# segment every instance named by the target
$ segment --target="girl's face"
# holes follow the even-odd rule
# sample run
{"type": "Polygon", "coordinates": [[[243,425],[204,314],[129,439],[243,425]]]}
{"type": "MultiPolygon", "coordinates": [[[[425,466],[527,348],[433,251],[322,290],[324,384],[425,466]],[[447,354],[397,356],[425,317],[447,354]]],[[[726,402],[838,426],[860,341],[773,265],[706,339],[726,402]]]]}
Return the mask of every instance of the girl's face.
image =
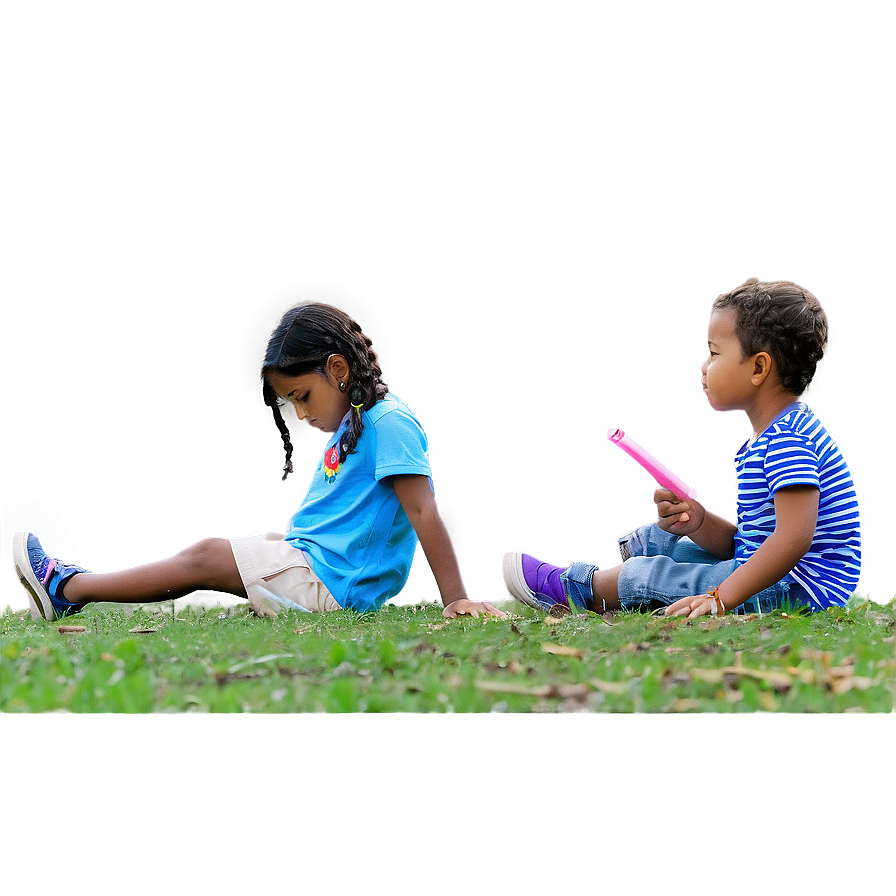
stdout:
{"type": "Polygon", "coordinates": [[[325,432],[336,432],[350,407],[348,392],[339,390],[339,382],[348,384],[349,378],[348,365],[342,357],[334,355],[328,360],[326,373],[314,371],[296,376],[286,376],[276,372],[267,373],[267,381],[280,398],[292,404],[298,418],[325,432]]]}
{"type": "Polygon", "coordinates": [[[742,347],[735,330],[736,311],[732,307],[713,311],[709,324],[708,333],[709,356],[701,368],[703,390],[711,406],[716,410],[746,409],[753,397],[754,389],[753,376],[755,372],[753,358],[744,355],[742,347]]]}

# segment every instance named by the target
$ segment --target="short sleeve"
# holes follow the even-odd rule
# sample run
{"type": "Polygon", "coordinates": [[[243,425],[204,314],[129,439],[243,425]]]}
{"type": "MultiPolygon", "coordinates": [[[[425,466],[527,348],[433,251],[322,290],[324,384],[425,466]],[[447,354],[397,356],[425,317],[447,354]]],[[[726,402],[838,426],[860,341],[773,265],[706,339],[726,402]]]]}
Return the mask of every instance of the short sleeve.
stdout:
{"type": "Polygon", "coordinates": [[[400,408],[395,408],[382,415],[374,424],[377,440],[376,449],[375,476],[376,480],[396,475],[419,475],[431,477],[431,470],[428,455],[428,441],[425,433],[418,421],[400,408]]]}
{"type": "Polygon", "coordinates": [[[820,489],[820,462],[813,444],[799,433],[786,432],[778,435],[770,441],[765,457],[764,468],[770,494],[774,495],[781,488],[799,485],[810,485],[820,489]]]}

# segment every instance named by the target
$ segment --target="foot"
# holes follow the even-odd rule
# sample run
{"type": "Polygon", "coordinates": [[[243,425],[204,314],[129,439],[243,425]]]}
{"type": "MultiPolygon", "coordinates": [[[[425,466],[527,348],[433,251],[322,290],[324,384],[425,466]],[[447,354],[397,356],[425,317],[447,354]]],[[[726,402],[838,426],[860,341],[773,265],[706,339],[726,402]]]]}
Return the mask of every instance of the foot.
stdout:
{"type": "Polygon", "coordinates": [[[15,534],[13,547],[14,561],[19,578],[28,593],[32,619],[51,620],[80,612],[86,604],[69,602],[62,596],[62,585],[75,574],[87,571],[80,567],[63,563],[48,556],[35,535],[21,530],[15,534]]]}
{"type": "Polygon", "coordinates": [[[503,559],[503,576],[508,589],[514,598],[534,608],[548,611],[555,605],[569,606],[569,599],[560,575],[567,570],[539,560],[527,554],[507,553],[503,559]]]}

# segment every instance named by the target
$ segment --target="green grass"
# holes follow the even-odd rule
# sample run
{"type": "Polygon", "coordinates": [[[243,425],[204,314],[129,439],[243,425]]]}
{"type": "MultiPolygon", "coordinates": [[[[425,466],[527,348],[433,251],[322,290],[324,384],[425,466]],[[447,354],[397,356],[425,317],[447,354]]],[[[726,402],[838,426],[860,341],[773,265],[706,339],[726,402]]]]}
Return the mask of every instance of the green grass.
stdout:
{"type": "Polygon", "coordinates": [[[0,708],[6,712],[414,712],[549,712],[582,711],[639,712],[891,712],[894,708],[894,601],[884,607],[853,596],[846,608],[805,616],[777,612],[770,615],[684,621],[637,613],[543,615],[514,603],[509,619],[442,619],[440,606],[389,606],[377,613],[284,614],[275,619],[256,619],[246,608],[172,611],[171,603],[128,611],[117,605],[91,605],[79,616],[53,623],[33,622],[26,612],[5,612],[0,619],[0,708]],[[63,624],[83,626],[86,632],[61,633],[63,624]]]}

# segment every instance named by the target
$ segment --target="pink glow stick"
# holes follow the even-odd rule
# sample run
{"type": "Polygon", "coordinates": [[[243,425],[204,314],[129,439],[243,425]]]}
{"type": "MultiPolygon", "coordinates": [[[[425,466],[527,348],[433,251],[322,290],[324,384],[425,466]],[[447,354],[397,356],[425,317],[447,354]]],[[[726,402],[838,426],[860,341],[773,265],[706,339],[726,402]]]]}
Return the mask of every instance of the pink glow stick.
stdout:
{"type": "Polygon", "coordinates": [[[607,431],[607,438],[618,446],[649,472],[660,485],[671,491],[682,500],[696,499],[696,490],[690,487],[682,480],[661,463],[621,429],[607,431]]]}

